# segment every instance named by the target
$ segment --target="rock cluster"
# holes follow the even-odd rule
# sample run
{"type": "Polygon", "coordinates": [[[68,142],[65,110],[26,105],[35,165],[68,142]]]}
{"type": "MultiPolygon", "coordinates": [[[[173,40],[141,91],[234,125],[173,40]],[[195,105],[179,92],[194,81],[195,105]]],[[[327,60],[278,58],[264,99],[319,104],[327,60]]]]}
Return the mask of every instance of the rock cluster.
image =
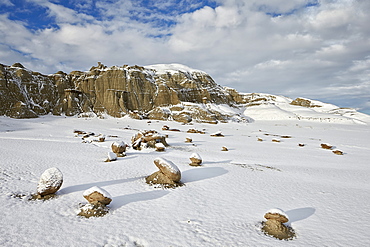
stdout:
{"type": "Polygon", "coordinates": [[[54,196],[57,191],[59,190],[62,185],[63,181],[63,175],[59,169],[54,167],[46,170],[44,172],[41,176],[37,186],[37,194],[33,197],[36,199],[48,199],[54,196]]]}
{"type": "Polygon", "coordinates": [[[156,148],[157,143],[161,143],[165,147],[169,146],[166,141],[166,136],[161,134],[154,130],[151,130],[147,131],[143,131],[139,132],[131,138],[132,148],[137,149],[135,150],[140,150],[143,148],[156,148]]]}
{"type": "Polygon", "coordinates": [[[149,184],[154,185],[161,185],[166,188],[172,188],[177,187],[182,185],[181,181],[180,183],[181,177],[181,173],[177,166],[172,162],[163,158],[155,158],[154,163],[160,171],[155,172],[146,178],[146,182],[149,184]]]}
{"type": "Polygon", "coordinates": [[[292,228],[285,225],[283,224],[288,222],[289,220],[287,214],[280,209],[270,209],[264,216],[264,218],[268,220],[262,224],[262,230],[265,234],[270,235],[278,239],[283,240],[288,240],[294,238],[295,234],[293,229],[292,228]]]}
{"type": "Polygon", "coordinates": [[[94,186],[83,193],[84,198],[89,202],[81,207],[80,206],[80,211],[77,215],[82,216],[87,218],[94,217],[99,217],[103,216],[109,212],[109,208],[106,206],[111,203],[112,199],[110,194],[106,191],[98,186],[94,186]]]}

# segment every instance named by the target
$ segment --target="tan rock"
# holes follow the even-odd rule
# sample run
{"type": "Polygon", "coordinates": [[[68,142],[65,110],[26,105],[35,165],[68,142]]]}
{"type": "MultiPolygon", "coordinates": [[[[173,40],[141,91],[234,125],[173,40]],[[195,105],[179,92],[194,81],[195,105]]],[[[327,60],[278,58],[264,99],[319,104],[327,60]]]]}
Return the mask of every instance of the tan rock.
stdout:
{"type": "Polygon", "coordinates": [[[110,194],[106,191],[101,188],[97,187],[99,186],[95,186],[87,190],[83,193],[84,198],[91,204],[97,204],[98,202],[102,204],[107,205],[112,201],[110,194]]]}
{"type": "Polygon", "coordinates": [[[163,174],[171,180],[175,182],[179,182],[181,179],[181,173],[177,166],[173,163],[170,161],[163,158],[156,158],[154,161],[154,163],[163,174]]]}
{"type": "Polygon", "coordinates": [[[190,156],[189,160],[190,158],[191,163],[188,165],[195,166],[200,166],[202,163],[202,159],[199,154],[195,153],[194,153],[190,156]]]}
{"type": "Polygon", "coordinates": [[[262,223],[262,229],[261,229],[265,234],[270,235],[278,239],[283,240],[289,240],[295,237],[295,233],[293,229],[290,227],[283,224],[283,223],[287,223],[289,220],[288,216],[281,210],[279,209],[270,209],[264,216],[267,220],[268,221],[262,223]]]}
{"type": "Polygon", "coordinates": [[[44,171],[44,172],[41,176],[37,186],[37,194],[41,196],[45,196],[48,195],[53,194],[59,190],[63,182],[63,175],[59,169],[54,167],[55,168],[50,168],[44,171]]]}

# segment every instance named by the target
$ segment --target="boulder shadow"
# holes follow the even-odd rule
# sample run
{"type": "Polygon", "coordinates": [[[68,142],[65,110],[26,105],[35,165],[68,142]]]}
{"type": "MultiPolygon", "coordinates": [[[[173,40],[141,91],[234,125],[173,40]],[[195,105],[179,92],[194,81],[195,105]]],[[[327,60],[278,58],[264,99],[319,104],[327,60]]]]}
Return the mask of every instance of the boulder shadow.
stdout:
{"type": "Polygon", "coordinates": [[[220,176],[226,174],[228,171],[226,169],[219,167],[205,167],[201,168],[198,168],[192,169],[182,172],[182,175],[181,182],[186,183],[198,181],[212,178],[220,176]]]}
{"type": "Polygon", "coordinates": [[[294,222],[298,221],[303,220],[311,216],[315,213],[316,209],[311,207],[308,207],[304,208],[300,208],[287,211],[284,212],[289,216],[289,224],[293,222],[294,222]]]}
{"type": "Polygon", "coordinates": [[[142,177],[133,177],[135,178],[130,178],[114,180],[105,181],[88,183],[79,185],[70,186],[62,189],[56,193],[60,195],[67,194],[79,191],[84,191],[94,186],[102,187],[111,185],[124,183],[133,181],[138,180],[144,178],[142,177]]]}
{"type": "Polygon", "coordinates": [[[169,191],[163,190],[157,190],[153,191],[150,191],[137,193],[119,196],[117,197],[113,197],[112,201],[113,202],[109,205],[112,210],[115,210],[130,203],[142,201],[146,201],[153,200],[160,198],[170,193],[169,191]]]}

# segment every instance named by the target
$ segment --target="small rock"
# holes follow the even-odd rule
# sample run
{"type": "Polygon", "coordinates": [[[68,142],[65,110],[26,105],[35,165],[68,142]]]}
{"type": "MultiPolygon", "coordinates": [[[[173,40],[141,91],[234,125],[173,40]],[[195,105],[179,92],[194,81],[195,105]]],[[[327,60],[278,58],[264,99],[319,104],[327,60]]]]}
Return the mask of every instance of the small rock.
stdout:
{"type": "Polygon", "coordinates": [[[262,142],[264,140],[261,138],[259,138],[256,140],[262,142]]]}
{"type": "Polygon", "coordinates": [[[333,146],[326,144],[321,144],[321,147],[324,149],[332,149],[333,147],[333,146]]]}
{"type": "Polygon", "coordinates": [[[165,151],[165,145],[164,147],[163,143],[156,143],[155,146],[156,151],[161,152],[165,151]]]}
{"type": "Polygon", "coordinates": [[[223,146],[221,151],[228,151],[228,148],[224,146],[223,146]]]}
{"type": "Polygon", "coordinates": [[[107,156],[109,157],[107,159],[106,162],[116,161],[117,159],[117,155],[116,154],[112,152],[108,152],[107,156]]]}
{"type": "Polygon", "coordinates": [[[195,153],[194,153],[190,156],[189,160],[190,158],[191,163],[188,165],[195,166],[200,166],[202,162],[202,159],[199,154],[195,153]]]}
{"type": "Polygon", "coordinates": [[[210,135],[213,137],[224,137],[224,136],[221,131],[217,131],[219,132],[216,132],[210,135]]]}
{"type": "Polygon", "coordinates": [[[342,151],[338,150],[333,150],[332,152],[337,155],[343,155],[344,153],[342,151]]]}
{"type": "Polygon", "coordinates": [[[304,147],[305,145],[306,144],[299,143],[298,146],[300,147],[304,147]]]}
{"type": "Polygon", "coordinates": [[[105,190],[97,186],[95,186],[87,190],[83,193],[84,198],[91,204],[95,204],[100,203],[104,205],[109,205],[112,200],[112,198],[110,194],[105,190]]]}
{"type": "Polygon", "coordinates": [[[185,141],[187,143],[192,143],[193,139],[192,141],[192,138],[189,138],[187,137],[185,141]]]}
{"type": "Polygon", "coordinates": [[[116,142],[113,142],[111,146],[112,151],[117,154],[123,154],[125,152],[127,147],[128,147],[128,143],[127,145],[124,141],[120,141],[116,142]]]}

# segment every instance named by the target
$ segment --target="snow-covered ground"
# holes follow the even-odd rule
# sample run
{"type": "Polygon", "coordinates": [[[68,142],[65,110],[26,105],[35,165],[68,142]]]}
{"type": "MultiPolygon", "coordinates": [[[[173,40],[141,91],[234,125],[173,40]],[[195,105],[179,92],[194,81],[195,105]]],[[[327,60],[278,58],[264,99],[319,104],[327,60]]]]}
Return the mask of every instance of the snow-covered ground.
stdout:
{"type": "Polygon", "coordinates": [[[18,120],[0,116],[0,246],[210,246],[370,246],[370,162],[370,131],[369,124],[347,121],[343,123],[300,120],[257,120],[252,123],[203,124],[183,125],[173,122],[134,120],[126,118],[109,119],[46,116],[35,119],[18,120]],[[126,157],[119,157],[115,162],[105,162],[112,143],[116,141],[130,142],[132,136],[144,129],[152,129],[168,135],[167,141],[170,146],[163,152],[157,152],[151,149],[139,151],[128,148],[126,157]],[[280,207],[289,217],[289,225],[296,230],[297,237],[290,241],[278,240],[264,235],[260,230],[259,225],[266,211],[280,207]],[[77,216],[79,203],[86,203],[82,193],[95,185],[111,194],[110,213],[103,217],[86,219],[77,216]],[[145,177],[158,170],[153,162],[158,156],[173,162],[182,172],[181,182],[186,185],[173,189],[154,188],[145,183],[145,177]],[[56,197],[47,201],[30,201],[18,195],[35,193],[40,176],[45,170],[56,166],[63,174],[64,182],[56,197]],[[73,130],[79,130],[105,135],[105,142],[84,142],[73,130]],[[199,167],[189,166],[189,157],[194,153],[200,154],[204,163],[199,167]],[[333,145],[335,149],[343,151],[345,155],[338,155],[320,147],[322,143],[333,145]],[[206,134],[191,134],[186,131],[191,128],[205,130],[206,134]],[[181,131],[161,131],[163,124],[181,131]],[[225,137],[211,137],[210,134],[220,131],[225,137]],[[194,143],[185,143],[186,137],[190,137],[194,143]],[[224,145],[230,151],[220,151],[224,145]]]}

